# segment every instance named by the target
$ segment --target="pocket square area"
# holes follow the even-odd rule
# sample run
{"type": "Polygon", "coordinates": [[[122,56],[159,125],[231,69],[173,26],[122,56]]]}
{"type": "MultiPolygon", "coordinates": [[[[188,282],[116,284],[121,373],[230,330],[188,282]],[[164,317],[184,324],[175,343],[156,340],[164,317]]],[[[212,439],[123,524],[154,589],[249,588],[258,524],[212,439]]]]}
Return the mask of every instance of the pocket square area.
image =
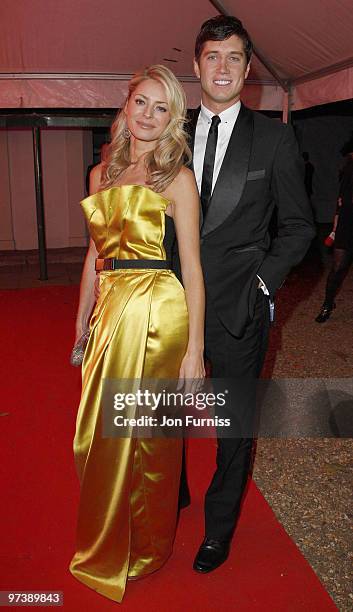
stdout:
{"type": "Polygon", "coordinates": [[[264,178],[266,173],[265,169],[260,169],[262,170],[257,170],[248,172],[247,176],[247,180],[255,180],[259,179],[264,178]]]}

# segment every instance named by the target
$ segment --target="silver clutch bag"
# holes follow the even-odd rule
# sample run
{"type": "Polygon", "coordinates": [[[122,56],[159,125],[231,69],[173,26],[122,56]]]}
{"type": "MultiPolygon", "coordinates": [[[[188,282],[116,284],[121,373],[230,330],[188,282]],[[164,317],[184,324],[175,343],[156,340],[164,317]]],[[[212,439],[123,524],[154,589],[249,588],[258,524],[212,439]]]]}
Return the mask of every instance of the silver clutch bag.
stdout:
{"type": "Polygon", "coordinates": [[[89,330],[82,335],[74,346],[71,353],[70,360],[71,365],[78,367],[82,364],[84,356],[85,351],[90,334],[89,330]]]}

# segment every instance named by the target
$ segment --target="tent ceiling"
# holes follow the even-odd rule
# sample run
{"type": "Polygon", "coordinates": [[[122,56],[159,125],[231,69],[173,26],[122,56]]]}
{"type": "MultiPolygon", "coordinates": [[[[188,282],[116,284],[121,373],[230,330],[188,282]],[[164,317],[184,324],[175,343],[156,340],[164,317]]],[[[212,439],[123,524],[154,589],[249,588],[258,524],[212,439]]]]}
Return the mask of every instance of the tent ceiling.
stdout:
{"type": "MultiPolygon", "coordinates": [[[[99,5],[91,0],[39,0],[23,1],[2,0],[0,33],[0,73],[55,74],[74,73],[130,75],[146,64],[163,63],[170,66],[178,76],[193,77],[192,63],[194,39],[201,23],[219,12],[206,0],[192,0],[193,13],[190,13],[191,0],[181,0],[177,2],[154,0],[130,0],[126,2],[119,0],[106,0],[99,5]]],[[[255,58],[253,74],[253,79],[274,80],[255,58]]]]}
{"type": "Polygon", "coordinates": [[[221,3],[231,13],[235,10],[238,17],[245,23],[247,28],[253,35],[255,45],[270,62],[282,79],[293,81],[314,72],[320,71],[341,63],[353,65],[353,5],[352,0],[297,0],[293,2],[289,0],[267,0],[263,2],[256,1],[231,0],[221,3]]]}
{"type": "MultiPolygon", "coordinates": [[[[194,81],[192,61],[194,39],[201,23],[219,12],[210,0],[164,0],[103,0],[99,3],[92,0],[0,0],[0,106],[16,106],[17,102],[11,103],[14,87],[10,81],[50,80],[40,95],[49,94],[55,81],[63,88],[70,78],[80,82],[82,89],[92,87],[94,80],[126,81],[129,75],[145,65],[159,63],[168,64],[185,83],[194,81]]],[[[267,59],[281,79],[288,81],[304,80],[312,73],[353,66],[353,46],[352,42],[353,22],[352,0],[265,0],[226,0],[221,4],[226,12],[239,16],[251,34],[257,49],[267,59]]],[[[249,79],[250,83],[275,84],[275,79],[255,57],[249,79]]],[[[22,105],[28,105],[27,98],[20,96],[22,105]]],[[[101,105],[94,102],[94,89],[90,106],[101,105]]]]}

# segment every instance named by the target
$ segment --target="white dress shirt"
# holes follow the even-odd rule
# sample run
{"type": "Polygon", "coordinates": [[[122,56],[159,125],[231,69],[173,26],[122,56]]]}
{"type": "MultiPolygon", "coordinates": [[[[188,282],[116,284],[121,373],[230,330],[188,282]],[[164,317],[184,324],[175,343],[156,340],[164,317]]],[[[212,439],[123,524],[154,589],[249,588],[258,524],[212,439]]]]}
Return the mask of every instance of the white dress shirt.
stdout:
{"type": "MultiPolygon", "coordinates": [[[[242,103],[238,100],[235,104],[218,114],[221,120],[218,126],[218,135],[213,176],[212,185],[212,193],[216,183],[224,158],[232,132],[238,117],[242,103]]],[[[201,109],[196,126],[193,157],[193,162],[194,172],[199,192],[201,195],[201,188],[204,158],[208,134],[214,113],[201,103],[201,109]]],[[[266,285],[262,279],[258,276],[260,286],[265,295],[269,295],[266,285]]],[[[273,305],[271,301],[271,320],[273,320],[273,305]]]]}
{"type": "MultiPolygon", "coordinates": [[[[218,136],[216,152],[212,185],[212,191],[213,191],[229,142],[231,135],[239,113],[241,105],[240,100],[217,116],[222,120],[218,127],[218,136]]],[[[201,194],[201,187],[203,167],[207,139],[209,130],[214,113],[209,110],[201,102],[201,109],[196,126],[193,159],[194,172],[199,191],[201,194]]]]}

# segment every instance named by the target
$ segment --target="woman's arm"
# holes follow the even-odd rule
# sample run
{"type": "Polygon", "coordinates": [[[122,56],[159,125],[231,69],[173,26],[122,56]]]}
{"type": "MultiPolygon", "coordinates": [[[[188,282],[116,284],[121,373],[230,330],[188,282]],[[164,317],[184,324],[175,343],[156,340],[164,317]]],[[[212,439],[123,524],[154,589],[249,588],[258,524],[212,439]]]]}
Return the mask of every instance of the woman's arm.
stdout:
{"type": "Polygon", "coordinates": [[[203,353],[204,349],[204,323],[205,297],[203,277],[200,259],[199,214],[200,203],[196,183],[193,173],[188,168],[183,168],[171,185],[171,198],[173,203],[172,207],[177,237],[183,282],[185,290],[187,306],[189,315],[189,338],[187,350],[182,362],[180,372],[180,378],[203,378],[205,374],[203,353]]]}
{"type": "Polygon", "coordinates": [[[89,321],[92,310],[95,303],[94,286],[96,277],[95,266],[95,260],[97,257],[97,253],[95,245],[91,238],[82,273],[80,287],[80,294],[79,303],[76,320],[76,331],[75,342],[89,329],[89,321]]]}
{"type": "MultiPolygon", "coordinates": [[[[94,286],[96,278],[95,265],[95,260],[98,255],[95,245],[91,238],[89,245],[83,268],[80,286],[80,294],[78,310],[76,320],[76,332],[75,343],[88,329],[90,316],[95,303],[94,286]]],[[[93,168],[90,174],[90,195],[96,193],[99,189],[101,177],[101,164],[99,164],[93,168]]]]}

